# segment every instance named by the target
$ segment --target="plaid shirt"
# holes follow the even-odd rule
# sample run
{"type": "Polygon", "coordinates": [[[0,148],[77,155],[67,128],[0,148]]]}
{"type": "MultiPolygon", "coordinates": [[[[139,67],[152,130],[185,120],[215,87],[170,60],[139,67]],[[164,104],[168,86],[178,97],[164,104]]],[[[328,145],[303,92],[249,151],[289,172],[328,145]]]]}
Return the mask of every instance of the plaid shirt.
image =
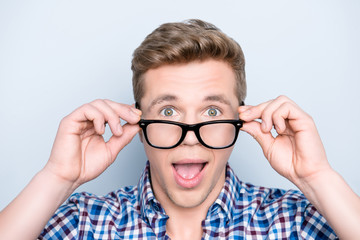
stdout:
{"type": "MultiPolygon", "coordinates": [[[[206,218],[202,221],[203,239],[338,239],[326,221],[300,192],[292,190],[287,191],[254,186],[249,184],[242,183],[235,175],[232,169],[227,165],[226,180],[224,186],[217,199],[209,209],[206,218]]],[[[166,222],[168,218],[164,210],[153,194],[150,181],[149,164],[148,162],[137,186],[124,188],[101,197],[86,193],[77,193],[72,195],[65,205],[61,206],[48,223],[38,239],[170,239],[166,234],[166,222]]]]}

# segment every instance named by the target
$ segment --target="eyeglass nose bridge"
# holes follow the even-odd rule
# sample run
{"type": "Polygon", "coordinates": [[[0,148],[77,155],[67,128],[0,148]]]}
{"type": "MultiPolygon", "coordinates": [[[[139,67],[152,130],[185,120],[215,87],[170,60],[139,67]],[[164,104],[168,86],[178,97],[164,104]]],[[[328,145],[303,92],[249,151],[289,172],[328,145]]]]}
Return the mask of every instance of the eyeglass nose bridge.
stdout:
{"type": "Polygon", "coordinates": [[[202,139],[200,135],[200,130],[199,130],[201,126],[203,126],[202,122],[201,124],[197,123],[198,124],[187,124],[181,125],[182,131],[182,135],[177,145],[178,145],[182,144],[185,139],[188,132],[190,131],[194,132],[195,135],[199,143],[201,143],[203,145],[207,146],[207,145],[202,139]]]}

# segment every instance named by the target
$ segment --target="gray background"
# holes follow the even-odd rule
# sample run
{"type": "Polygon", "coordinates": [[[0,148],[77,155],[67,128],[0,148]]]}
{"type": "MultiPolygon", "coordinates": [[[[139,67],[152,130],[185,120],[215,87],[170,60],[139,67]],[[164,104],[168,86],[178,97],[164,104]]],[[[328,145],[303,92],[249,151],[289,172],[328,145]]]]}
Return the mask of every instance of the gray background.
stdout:
{"type": "MultiPolygon", "coordinates": [[[[162,23],[193,18],[200,18],[213,23],[241,44],[247,60],[248,104],[257,104],[283,94],[288,95],[315,119],[327,151],[329,162],[346,180],[356,192],[360,194],[359,160],[360,110],[359,82],[360,78],[360,1],[354,1],[167,1],[88,1],[0,1],[0,197],[0,209],[6,206],[44,165],[47,161],[60,120],[77,107],[96,98],[105,98],[129,104],[133,103],[130,64],[132,52],[138,46],[145,36],[162,23]]],[[[238,176],[244,181],[269,187],[294,188],[292,184],[272,170],[257,143],[248,135],[241,133],[230,161],[238,176]]],[[[122,186],[136,184],[147,160],[141,144],[137,136],[119,155],[114,164],[95,180],[80,187],[79,191],[88,191],[98,194],[104,194],[122,186]]]]}

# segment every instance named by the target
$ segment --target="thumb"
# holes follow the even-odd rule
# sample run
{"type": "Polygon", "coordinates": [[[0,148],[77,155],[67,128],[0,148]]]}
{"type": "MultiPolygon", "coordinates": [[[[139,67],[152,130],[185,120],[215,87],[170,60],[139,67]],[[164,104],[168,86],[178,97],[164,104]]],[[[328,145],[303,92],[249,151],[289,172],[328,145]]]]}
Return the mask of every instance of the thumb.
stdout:
{"type": "Polygon", "coordinates": [[[266,158],[268,157],[267,154],[267,153],[274,141],[275,140],[271,133],[269,132],[264,133],[261,129],[261,125],[259,122],[255,121],[250,121],[252,122],[245,122],[242,127],[241,130],[247,133],[253,137],[260,145],[266,158]]]}
{"type": "Polygon", "coordinates": [[[129,144],[134,137],[139,131],[140,129],[139,125],[135,124],[130,124],[128,123],[123,126],[122,125],[123,131],[123,133],[119,136],[117,136],[113,135],[106,144],[111,152],[112,156],[112,160],[115,160],[116,157],[121,150],[128,144],[129,144]]]}

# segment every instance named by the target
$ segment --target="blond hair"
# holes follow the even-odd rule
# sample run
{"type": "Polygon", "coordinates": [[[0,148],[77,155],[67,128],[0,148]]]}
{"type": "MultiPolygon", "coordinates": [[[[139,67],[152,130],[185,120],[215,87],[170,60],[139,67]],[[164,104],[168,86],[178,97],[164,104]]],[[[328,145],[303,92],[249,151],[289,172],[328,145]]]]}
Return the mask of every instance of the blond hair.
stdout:
{"type": "Polygon", "coordinates": [[[166,23],[155,29],[152,33],[148,35],[138,48],[134,50],[131,68],[133,72],[133,88],[135,101],[138,105],[144,94],[144,75],[146,71],[162,66],[162,65],[187,63],[193,61],[202,61],[211,59],[223,61],[229,64],[235,73],[236,81],[236,86],[235,93],[241,105],[246,96],[245,61],[243,53],[239,44],[231,38],[226,35],[214,25],[207,22],[196,19],[193,19],[182,22],[170,23],[166,23]]]}

